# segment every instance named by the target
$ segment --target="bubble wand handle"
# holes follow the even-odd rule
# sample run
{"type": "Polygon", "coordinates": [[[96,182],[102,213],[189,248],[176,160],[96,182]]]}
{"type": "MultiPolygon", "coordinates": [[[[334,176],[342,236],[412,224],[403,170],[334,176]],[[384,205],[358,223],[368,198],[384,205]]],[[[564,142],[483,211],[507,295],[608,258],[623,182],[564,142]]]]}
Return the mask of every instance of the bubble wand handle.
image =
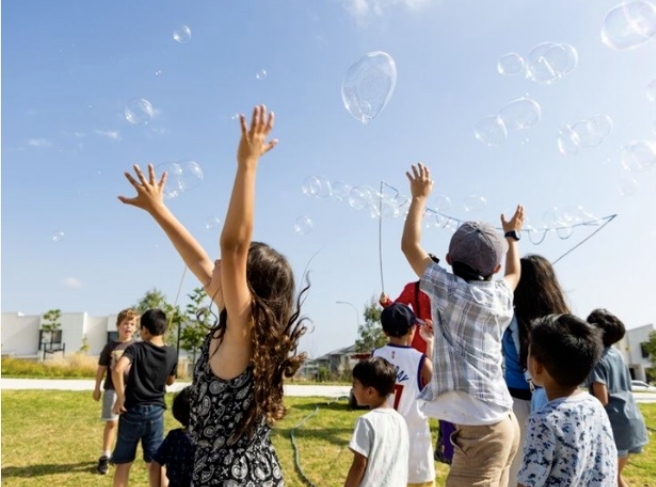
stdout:
{"type": "Polygon", "coordinates": [[[379,198],[379,228],[378,235],[379,257],[379,261],[381,284],[381,290],[384,294],[385,290],[384,282],[383,263],[382,235],[382,226],[383,210],[382,212],[383,199],[384,181],[381,181],[380,185],[379,198]]]}

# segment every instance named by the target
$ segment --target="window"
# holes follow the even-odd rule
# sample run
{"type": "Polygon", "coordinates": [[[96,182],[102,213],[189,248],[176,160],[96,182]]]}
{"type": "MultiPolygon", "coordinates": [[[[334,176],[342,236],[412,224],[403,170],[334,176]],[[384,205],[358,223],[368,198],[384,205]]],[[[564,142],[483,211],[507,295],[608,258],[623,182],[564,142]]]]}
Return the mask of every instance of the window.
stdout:
{"type": "Polygon", "coordinates": [[[107,333],[107,343],[110,343],[111,341],[118,340],[118,331],[110,331],[108,332],[107,333]]]}
{"type": "Polygon", "coordinates": [[[641,342],[640,346],[641,348],[641,354],[642,358],[649,358],[649,353],[646,346],[648,344],[645,342],[641,342]]]}
{"type": "Polygon", "coordinates": [[[44,330],[40,330],[39,335],[39,350],[47,348],[51,350],[60,350],[62,343],[62,330],[56,330],[49,332],[44,330]]]}

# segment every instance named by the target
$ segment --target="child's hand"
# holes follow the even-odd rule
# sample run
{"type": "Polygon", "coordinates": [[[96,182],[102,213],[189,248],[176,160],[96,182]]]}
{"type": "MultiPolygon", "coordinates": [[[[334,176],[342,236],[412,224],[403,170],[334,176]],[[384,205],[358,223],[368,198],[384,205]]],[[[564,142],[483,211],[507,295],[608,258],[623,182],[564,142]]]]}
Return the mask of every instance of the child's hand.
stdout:
{"type": "Polygon", "coordinates": [[[123,413],[128,412],[127,411],[124,406],[125,398],[123,397],[117,397],[113,407],[113,410],[114,414],[119,415],[123,413]]]}
{"type": "Polygon", "coordinates": [[[433,342],[434,338],[434,331],[433,327],[432,320],[425,320],[424,324],[419,327],[419,333],[421,337],[427,342],[433,342]]]}
{"type": "Polygon", "coordinates": [[[101,393],[99,389],[95,389],[93,392],[93,398],[95,401],[99,401],[100,397],[101,397],[101,393]]]}
{"type": "Polygon", "coordinates": [[[411,193],[413,198],[427,198],[431,193],[433,185],[431,178],[429,168],[420,163],[416,166],[412,164],[412,174],[409,172],[405,172],[410,182],[411,193]]]}
{"type": "Polygon", "coordinates": [[[245,116],[240,114],[241,130],[242,134],[238,149],[237,158],[239,165],[252,165],[257,164],[260,156],[268,152],[278,143],[277,138],[267,143],[266,140],[274,125],[274,113],[270,112],[267,117],[266,107],[262,105],[254,108],[250,129],[247,128],[245,116]]]}
{"type": "Polygon", "coordinates": [[[117,196],[121,202],[144,209],[146,211],[151,212],[159,206],[163,206],[163,192],[167,176],[166,172],[163,173],[159,182],[156,181],[154,168],[152,164],[148,164],[149,180],[147,181],[137,163],[133,167],[136,174],[139,179],[140,183],[136,181],[130,173],[125,172],[125,176],[138,193],[134,198],[129,198],[122,196],[117,196]]]}
{"type": "Polygon", "coordinates": [[[501,214],[501,221],[502,227],[504,232],[514,231],[521,231],[523,227],[524,215],[524,209],[522,205],[518,205],[516,210],[513,216],[510,221],[507,221],[504,214],[501,214]]]}
{"type": "Polygon", "coordinates": [[[384,292],[380,294],[379,302],[381,306],[385,306],[385,305],[389,299],[388,295],[384,292]]]}

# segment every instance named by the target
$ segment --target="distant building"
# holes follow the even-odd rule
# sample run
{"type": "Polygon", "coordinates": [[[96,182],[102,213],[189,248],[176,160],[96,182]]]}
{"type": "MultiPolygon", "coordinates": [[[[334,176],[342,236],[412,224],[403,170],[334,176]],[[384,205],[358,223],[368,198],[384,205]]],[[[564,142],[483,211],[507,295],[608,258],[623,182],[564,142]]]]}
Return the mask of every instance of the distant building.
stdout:
{"type": "Polygon", "coordinates": [[[624,339],[619,342],[616,346],[620,349],[630,370],[633,379],[647,381],[647,370],[653,368],[652,358],[645,350],[644,345],[649,339],[650,333],[656,330],[653,324],[648,324],[636,328],[628,329],[624,339]]]}
{"type": "Polygon", "coordinates": [[[302,366],[299,371],[299,375],[309,378],[315,378],[315,374],[318,374],[320,369],[325,369],[331,377],[336,377],[346,372],[351,370],[357,361],[351,357],[355,352],[356,349],[355,344],[332,351],[317,358],[307,360],[302,366]]]}

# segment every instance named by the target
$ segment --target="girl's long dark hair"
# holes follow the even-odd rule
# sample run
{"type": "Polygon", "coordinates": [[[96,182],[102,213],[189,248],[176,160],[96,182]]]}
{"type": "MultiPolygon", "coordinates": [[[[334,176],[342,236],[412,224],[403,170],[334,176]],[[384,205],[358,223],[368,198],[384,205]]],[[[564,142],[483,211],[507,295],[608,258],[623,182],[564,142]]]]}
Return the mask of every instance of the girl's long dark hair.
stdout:
{"type": "Polygon", "coordinates": [[[526,369],[530,336],[531,322],[535,319],[540,318],[553,314],[563,314],[570,313],[570,311],[552,265],[547,259],[539,255],[531,254],[520,259],[521,269],[521,276],[517,287],[514,292],[514,300],[515,314],[518,324],[520,348],[519,352],[519,361],[523,368],[526,369]]]}
{"type": "MultiPolygon", "coordinates": [[[[305,325],[306,318],[300,315],[301,307],[304,297],[310,286],[309,279],[306,278],[307,285],[302,289],[294,303],[295,284],[293,272],[286,258],[267,245],[259,242],[252,242],[249,251],[247,265],[247,282],[252,295],[250,331],[252,351],[251,365],[254,382],[254,401],[241,422],[234,437],[234,442],[242,434],[252,435],[258,422],[263,419],[270,425],[283,418],[286,412],[283,402],[283,378],[293,376],[306,358],[306,354],[297,352],[298,342],[307,329],[305,325]]],[[[224,310],[220,314],[218,323],[211,331],[212,337],[221,341],[225,333],[228,313],[224,310]]]]}

